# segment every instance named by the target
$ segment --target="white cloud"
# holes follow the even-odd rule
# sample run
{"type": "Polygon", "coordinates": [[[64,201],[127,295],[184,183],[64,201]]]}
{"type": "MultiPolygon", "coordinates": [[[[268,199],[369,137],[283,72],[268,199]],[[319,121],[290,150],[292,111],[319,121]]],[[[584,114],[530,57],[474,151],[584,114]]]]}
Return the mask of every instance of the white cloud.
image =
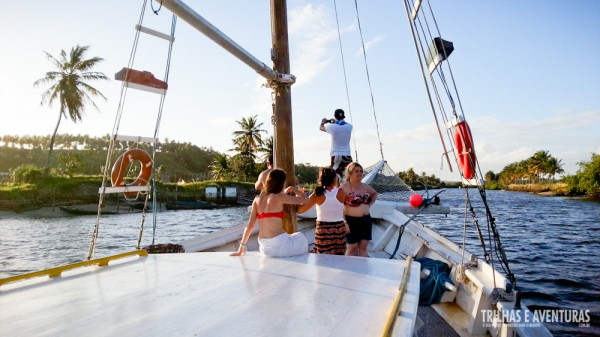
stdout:
{"type": "Polygon", "coordinates": [[[295,41],[293,48],[290,52],[293,65],[292,73],[296,75],[297,79],[296,87],[304,85],[310,82],[328,65],[333,62],[333,58],[328,51],[328,45],[338,38],[337,32],[331,25],[332,21],[325,6],[321,5],[317,6],[311,4],[308,4],[295,8],[290,12],[289,31],[290,39],[295,41]]]}
{"type": "MultiPolygon", "coordinates": [[[[373,39],[365,43],[364,48],[365,52],[380,42],[384,40],[384,36],[378,36],[373,39]]],[[[363,56],[363,52],[362,47],[360,49],[356,51],[355,56],[357,57],[361,57],[363,56]]]]}

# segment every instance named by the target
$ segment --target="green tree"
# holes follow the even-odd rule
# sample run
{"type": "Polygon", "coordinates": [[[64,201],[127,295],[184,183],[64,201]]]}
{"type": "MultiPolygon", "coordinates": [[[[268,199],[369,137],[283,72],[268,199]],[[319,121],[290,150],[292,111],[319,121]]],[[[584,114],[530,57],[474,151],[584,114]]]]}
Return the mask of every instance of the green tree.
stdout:
{"type": "Polygon", "coordinates": [[[253,176],[256,170],[255,159],[256,161],[256,154],[261,146],[263,145],[262,134],[265,130],[261,129],[263,124],[257,122],[257,115],[246,118],[244,116],[241,121],[236,121],[240,127],[240,130],[234,131],[233,134],[234,138],[233,141],[235,148],[232,150],[238,153],[231,158],[235,160],[235,165],[231,165],[235,171],[241,170],[241,172],[236,172],[237,176],[242,179],[246,180],[253,176]]]}
{"type": "Polygon", "coordinates": [[[214,159],[212,164],[209,166],[210,172],[212,179],[217,180],[229,179],[232,175],[231,171],[229,167],[229,160],[226,154],[217,154],[214,159]]]}
{"type": "Polygon", "coordinates": [[[541,150],[537,152],[531,157],[527,161],[528,171],[535,179],[539,179],[545,172],[545,168],[550,157],[549,152],[541,150]]]}
{"type": "Polygon", "coordinates": [[[584,193],[588,196],[595,199],[600,199],[600,155],[593,153],[590,161],[584,161],[577,163],[580,167],[575,176],[568,176],[564,179],[568,187],[572,193],[584,193]]]}
{"type": "Polygon", "coordinates": [[[444,183],[438,178],[433,175],[427,175],[426,172],[422,172],[420,176],[415,172],[413,168],[409,168],[407,171],[403,172],[402,171],[397,174],[403,182],[413,189],[434,188],[439,188],[444,186],[444,183]]]}
{"type": "Polygon", "coordinates": [[[556,158],[552,157],[550,157],[545,167],[545,172],[553,179],[554,179],[556,174],[559,174],[564,173],[563,164],[562,165],[562,160],[557,160],[556,158]]]}
{"type": "Polygon", "coordinates": [[[43,173],[40,169],[33,165],[29,164],[25,164],[18,167],[14,169],[11,173],[11,177],[13,182],[19,184],[31,183],[35,183],[39,181],[43,177],[43,173]]]}
{"type": "Polygon", "coordinates": [[[491,170],[487,172],[484,177],[485,181],[488,182],[496,181],[498,180],[497,175],[491,170]]]}
{"type": "Polygon", "coordinates": [[[62,174],[67,175],[71,177],[80,169],[82,163],[81,156],[75,151],[61,151],[58,156],[59,158],[59,172],[62,174]]]}
{"type": "Polygon", "coordinates": [[[416,173],[412,167],[407,170],[408,171],[402,172],[404,171],[399,172],[398,175],[405,183],[409,185],[414,182],[418,181],[419,177],[416,173]]]}
{"type": "Polygon", "coordinates": [[[274,140],[273,136],[269,136],[268,138],[264,140],[258,149],[258,151],[263,153],[263,155],[261,159],[266,162],[270,156],[273,156],[274,152],[274,140]]]}
{"type": "Polygon", "coordinates": [[[316,185],[317,180],[318,176],[319,167],[312,165],[308,163],[302,164],[295,164],[295,172],[298,177],[300,184],[311,184],[316,185]]]}
{"type": "Polygon", "coordinates": [[[47,170],[50,166],[52,153],[56,136],[61,120],[63,116],[68,117],[75,123],[81,120],[87,103],[98,109],[91,96],[97,96],[106,99],[98,90],[88,84],[87,81],[96,80],[107,80],[108,78],[103,73],[90,70],[104,59],[97,57],[93,57],[89,59],[84,59],[84,55],[90,46],[76,46],[71,49],[69,55],[62,49],[58,59],[47,52],[44,52],[48,58],[57,70],[47,72],[44,77],[34,82],[34,86],[48,84],[51,86],[43,92],[42,97],[41,104],[51,106],[57,100],[60,105],[59,117],[50,141],[48,157],[46,165],[47,170]]]}
{"type": "Polygon", "coordinates": [[[261,129],[263,123],[258,123],[256,115],[247,118],[243,117],[241,121],[236,121],[241,129],[233,132],[234,138],[233,142],[236,146],[253,151],[253,152],[257,152],[260,146],[263,145],[262,134],[265,130],[261,129]]]}

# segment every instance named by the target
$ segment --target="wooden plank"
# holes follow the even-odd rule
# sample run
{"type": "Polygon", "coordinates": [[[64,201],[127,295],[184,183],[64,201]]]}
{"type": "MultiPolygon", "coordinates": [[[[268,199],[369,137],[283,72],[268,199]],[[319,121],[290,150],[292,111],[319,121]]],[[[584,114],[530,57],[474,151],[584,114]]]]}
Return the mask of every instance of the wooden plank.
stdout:
{"type": "Polygon", "coordinates": [[[174,36],[163,33],[140,25],[136,25],[135,27],[138,31],[164,39],[171,42],[174,42],[175,38],[174,36]]]}
{"type": "Polygon", "coordinates": [[[166,94],[167,90],[165,89],[157,88],[149,86],[142,85],[130,82],[128,82],[124,81],[123,84],[127,87],[139,90],[155,93],[163,95],[166,94]]]}
{"type": "Polygon", "coordinates": [[[123,141],[129,141],[138,143],[142,142],[154,144],[154,143],[158,143],[158,138],[152,137],[131,136],[123,135],[116,135],[114,140],[123,141]]]}

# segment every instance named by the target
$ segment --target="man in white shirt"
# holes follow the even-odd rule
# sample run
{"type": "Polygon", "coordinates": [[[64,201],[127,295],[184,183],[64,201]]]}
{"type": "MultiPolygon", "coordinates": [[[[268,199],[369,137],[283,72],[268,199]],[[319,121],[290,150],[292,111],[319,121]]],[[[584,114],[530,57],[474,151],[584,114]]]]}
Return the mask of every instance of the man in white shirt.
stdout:
{"type": "Polygon", "coordinates": [[[337,109],[334,113],[335,119],[331,119],[323,118],[320,125],[320,130],[329,133],[331,136],[331,147],[330,151],[331,161],[330,167],[335,170],[338,175],[343,176],[344,170],[347,165],[352,162],[350,143],[352,129],[352,125],[344,121],[345,117],[345,112],[341,109],[337,109]]]}

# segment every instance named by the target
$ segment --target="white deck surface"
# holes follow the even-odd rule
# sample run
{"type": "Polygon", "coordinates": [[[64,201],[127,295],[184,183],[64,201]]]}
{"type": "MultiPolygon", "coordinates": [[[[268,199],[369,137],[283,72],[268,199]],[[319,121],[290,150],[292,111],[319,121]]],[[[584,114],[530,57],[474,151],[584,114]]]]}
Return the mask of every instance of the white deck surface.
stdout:
{"type": "MultiPolygon", "coordinates": [[[[96,267],[95,270],[30,284],[19,283],[0,286],[0,335],[5,336],[306,336],[380,336],[403,275],[404,261],[308,254],[291,258],[265,258],[254,251],[243,257],[231,257],[226,253],[200,253],[152,255],[107,267],[96,267]]],[[[396,330],[398,336],[411,334],[417,309],[419,264],[412,263],[410,278],[396,330]]]]}

